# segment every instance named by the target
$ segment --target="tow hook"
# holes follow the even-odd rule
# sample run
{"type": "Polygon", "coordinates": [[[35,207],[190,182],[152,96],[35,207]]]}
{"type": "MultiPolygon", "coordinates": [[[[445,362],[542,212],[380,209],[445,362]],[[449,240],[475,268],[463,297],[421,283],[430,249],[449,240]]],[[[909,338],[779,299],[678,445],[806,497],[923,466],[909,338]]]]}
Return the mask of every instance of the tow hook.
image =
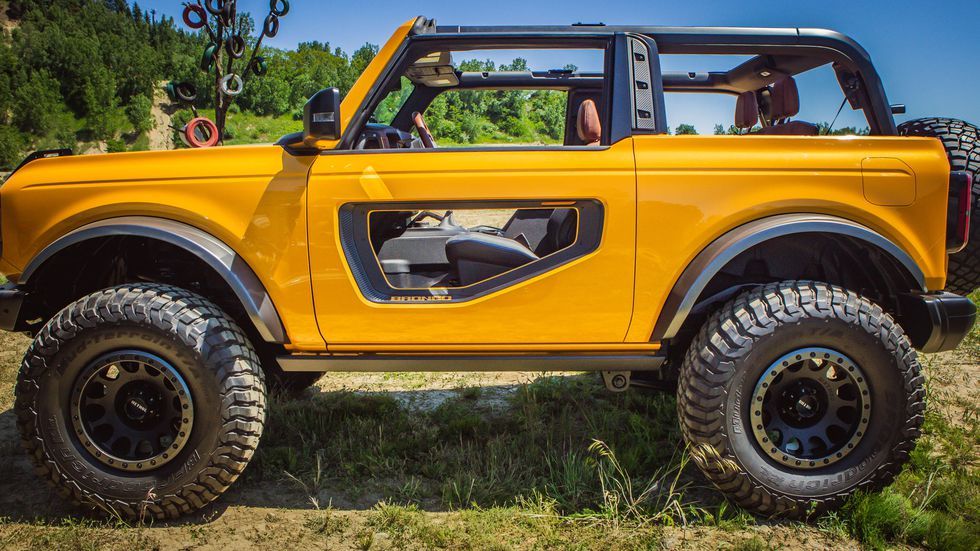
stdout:
{"type": "Polygon", "coordinates": [[[603,371],[601,372],[606,388],[612,392],[622,392],[627,390],[630,387],[631,371],[603,371]]]}

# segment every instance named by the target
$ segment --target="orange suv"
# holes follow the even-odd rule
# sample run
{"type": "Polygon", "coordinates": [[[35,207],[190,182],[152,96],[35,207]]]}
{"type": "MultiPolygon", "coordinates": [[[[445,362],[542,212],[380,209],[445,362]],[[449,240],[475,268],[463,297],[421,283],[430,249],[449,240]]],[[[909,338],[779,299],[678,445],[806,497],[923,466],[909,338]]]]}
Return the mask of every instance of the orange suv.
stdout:
{"type": "Polygon", "coordinates": [[[79,502],[133,517],[173,518],[204,506],[222,494],[244,470],[258,445],[266,417],[266,384],[301,390],[329,371],[567,370],[599,372],[613,392],[637,384],[676,383],[681,427],[705,475],[739,504],[760,514],[799,516],[831,507],[855,492],[879,488],[896,476],[918,437],[926,399],[917,354],[954,348],[974,325],[975,306],[960,294],[978,286],[976,238],[970,243],[977,166],[976,127],[944,118],[898,126],[867,52],[841,34],[815,29],[744,29],[582,25],[547,27],[440,26],[420,17],[401,25],[342,101],[336,87],[316,94],[306,105],[303,131],[269,145],[86,156],[47,151],[31,156],[0,189],[1,270],[11,281],[0,290],[0,328],[34,335],[18,378],[15,408],[23,442],[42,477],[79,502]],[[495,109],[518,113],[498,124],[525,124],[519,115],[529,101],[548,107],[531,143],[511,143],[500,133],[492,143],[470,144],[477,131],[439,120],[466,95],[487,94],[495,109]],[[836,76],[844,106],[867,122],[865,136],[835,136],[825,127],[794,120],[801,108],[797,82],[821,67],[836,76]],[[669,135],[667,103],[679,95],[732,100],[735,129],[720,136],[669,135]],[[453,59],[470,51],[542,49],[570,64],[590,62],[592,68],[479,70],[453,59]],[[661,66],[689,53],[738,57],[725,70],[670,72],[661,66]]]}

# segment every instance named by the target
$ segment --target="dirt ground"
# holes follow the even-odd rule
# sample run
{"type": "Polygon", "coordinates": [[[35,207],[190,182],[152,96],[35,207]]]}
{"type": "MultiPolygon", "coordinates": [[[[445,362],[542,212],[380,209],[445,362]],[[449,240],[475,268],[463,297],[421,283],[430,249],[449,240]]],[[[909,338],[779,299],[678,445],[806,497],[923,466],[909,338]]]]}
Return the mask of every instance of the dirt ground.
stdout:
{"type": "Polygon", "coordinates": [[[151,112],[154,123],[153,127],[148,133],[150,151],[165,150],[169,150],[174,148],[174,135],[171,127],[172,123],[172,114],[176,109],[169,101],[163,87],[166,83],[158,83],[161,84],[154,89],[154,95],[151,112]]]}
{"type": "MultiPolygon", "coordinates": [[[[340,480],[326,486],[312,502],[309,489],[287,479],[252,481],[237,485],[215,504],[184,521],[137,526],[90,519],[64,502],[33,474],[30,463],[20,450],[12,405],[17,366],[28,343],[26,337],[4,334],[0,338],[0,548],[232,549],[248,547],[263,549],[303,548],[346,549],[373,549],[427,547],[404,535],[456,533],[465,534],[448,548],[489,546],[503,548],[552,547],[699,549],[860,549],[858,544],[839,532],[796,523],[750,524],[713,527],[651,527],[648,537],[614,525],[593,526],[586,524],[535,524],[534,533],[543,539],[523,541],[501,528],[499,540],[472,531],[473,514],[494,517],[493,511],[449,511],[435,505],[393,515],[377,504],[388,497],[368,485],[353,494],[340,480]]],[[[478,399],[482,408],[498,408],[524,384],[541,375],[536,373],[414,374],[340,374],[325,376],[306,400],[328,391],[347,390],[358,394],[391,396],[412,411],[432,409],[464,389],[483,387],[478,399]]],[[[954,395],[975,401],[980,387],[980,366],[974,355],[958,352],[929,356],[924,361],[930,370],[946,373],[937,383],[954,395]]],[[[494,531],[496,524],[481,517],[476,529],[494,531]]],[[[527,523],[553,522],[528,516],[527,523]]]]}

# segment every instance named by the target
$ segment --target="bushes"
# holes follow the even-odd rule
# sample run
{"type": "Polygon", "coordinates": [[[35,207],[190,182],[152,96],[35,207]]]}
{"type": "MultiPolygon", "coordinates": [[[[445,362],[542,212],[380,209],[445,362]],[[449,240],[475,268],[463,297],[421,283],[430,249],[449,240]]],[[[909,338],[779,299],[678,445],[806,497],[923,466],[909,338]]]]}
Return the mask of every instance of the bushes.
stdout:
{"type": "Polygon", "coordinates": [[[140,133],[145,133],[154,128],[154,121],[151,113],[152,107],[152,102],[146,96],[140,95],[133,97],[130,104],[125,109],[126,115],[129,121],[133,126],[135,132],[140,133]]]}
{"type": "Polygon", "coordinates": [[[9,171],[14,167],[22,160],[22,156],[21,152],[25,146],[22,135],[13,128],[5,125],[0,126],[0,170],[9,171]]]}
{"type": "Polygon", "coordinates": [[[59,84],[45,69],[28,76],[18,79],[19,85],[14,87],[12,111],[13,115],[13,122],[22,132],[43,135],[54,130],[57,120],[57,114],[64,111],[64,103],[59,91],[59,84]]]}

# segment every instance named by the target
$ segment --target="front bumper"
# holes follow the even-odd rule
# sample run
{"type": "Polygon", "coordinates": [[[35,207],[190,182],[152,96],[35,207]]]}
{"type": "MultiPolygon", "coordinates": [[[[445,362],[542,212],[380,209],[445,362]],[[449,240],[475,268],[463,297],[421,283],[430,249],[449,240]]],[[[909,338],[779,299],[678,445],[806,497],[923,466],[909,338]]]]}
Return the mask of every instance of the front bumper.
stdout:
{"type": "Polygon", "coordinates": [[[914,347],[921,352],[930,353],[954,350],[971,330],[976,320],[976,307],[967,297],[945,292],[931,294],[908,294],[900,296],[900,322],[908,335],[914,347]]]}
{"type": "Polygon", "coordinates": [[[19,289],[13,283],[9,283],[0,287],[0,330],[11,331],[22,330],[20,322],[22,306],[27,293],[19,289]]]}

